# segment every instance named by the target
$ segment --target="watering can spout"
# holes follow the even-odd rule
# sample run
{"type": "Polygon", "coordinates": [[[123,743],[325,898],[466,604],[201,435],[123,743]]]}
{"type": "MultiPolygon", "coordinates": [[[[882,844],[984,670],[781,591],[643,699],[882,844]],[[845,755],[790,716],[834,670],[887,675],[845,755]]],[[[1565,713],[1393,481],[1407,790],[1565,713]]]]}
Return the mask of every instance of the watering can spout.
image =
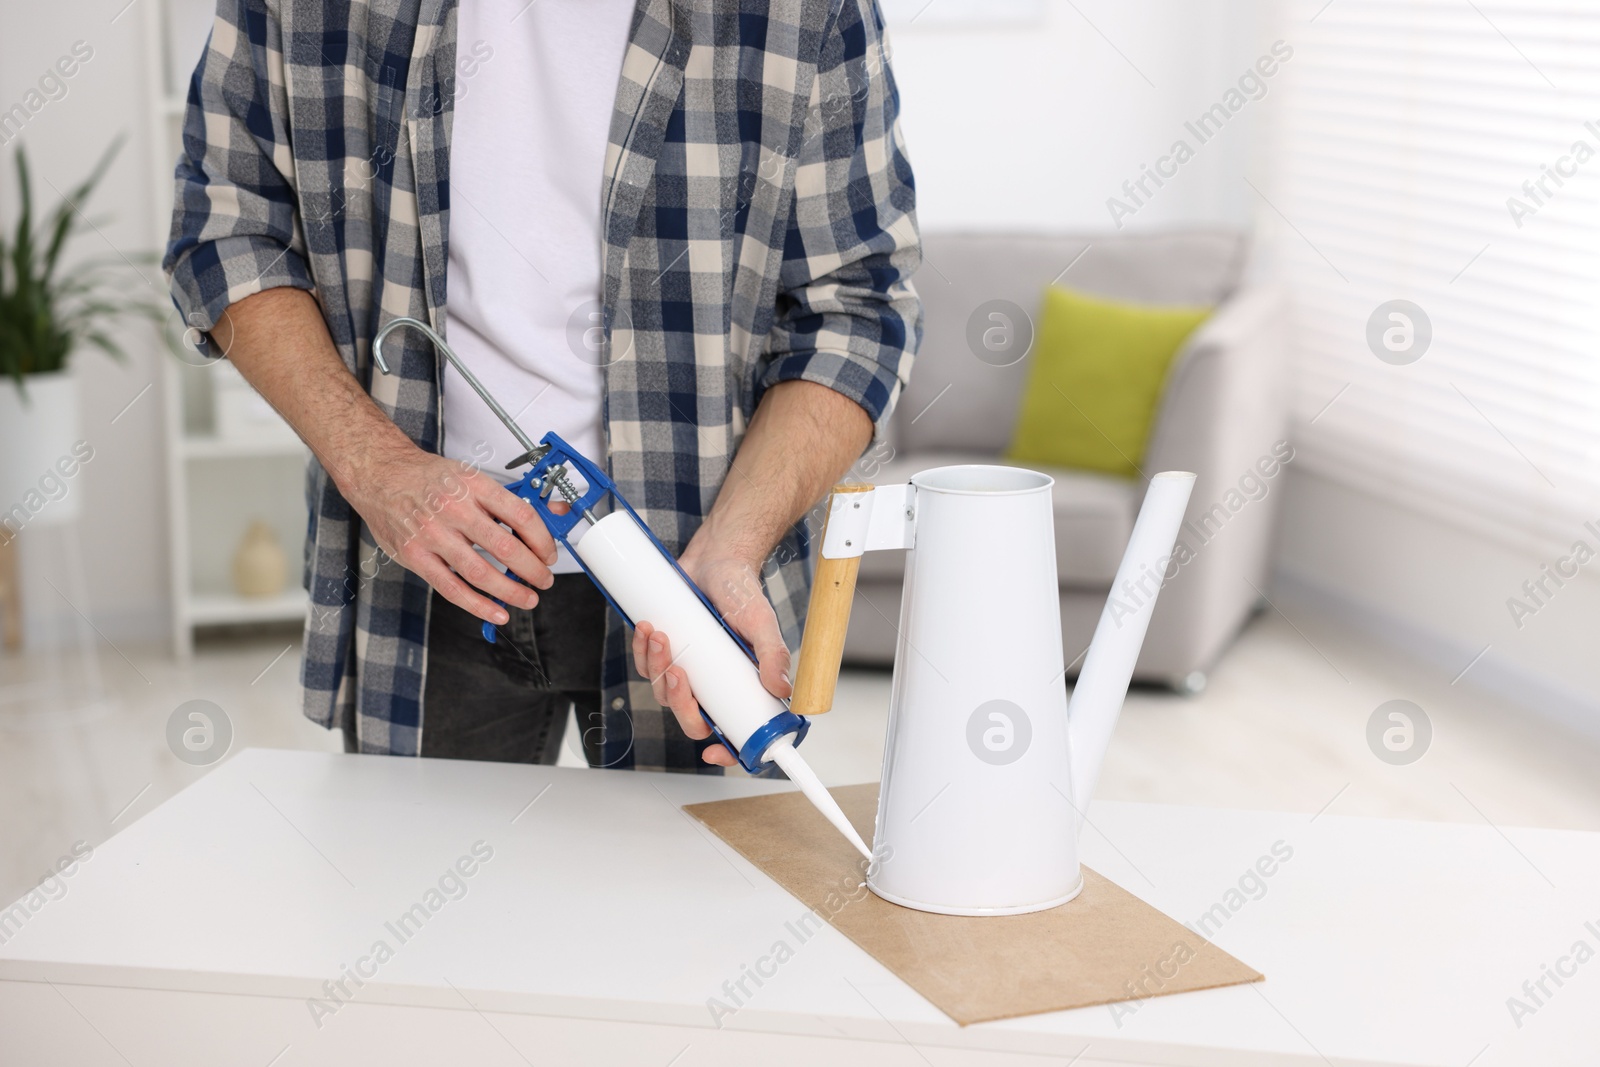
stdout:
{"type": "Polygon", "coordinates": [[[1152,479],[1085,658],[1069,707],[1069,737],[1073,801],[1080,827],[1093,793],[1101,766],[1118,718],[1162,583],[1172,569],[1173,549],[1195,479],[1194,473],[1173,471],[1156,474],[1152,479]]]}

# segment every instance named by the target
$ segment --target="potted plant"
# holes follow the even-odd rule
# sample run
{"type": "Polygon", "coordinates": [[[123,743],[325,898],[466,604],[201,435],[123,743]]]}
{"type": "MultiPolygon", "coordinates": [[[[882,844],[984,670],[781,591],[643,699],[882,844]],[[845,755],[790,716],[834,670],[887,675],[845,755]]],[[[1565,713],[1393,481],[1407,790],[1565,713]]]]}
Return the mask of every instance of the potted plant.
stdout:
{"type": "MultiPolygon", "coordinates": [[[[114,319],[131,314],[159,321],[159,312],[150,300],[127,297],[111,283],[123,260],[118,256],[92,259],[64,267],[61,257],[70,240],[92,225],[82,211],[120,148],[120,140],[112,144],[84,181],[68,191],[56,208],[36,221],[29,165],[20,146],[15,155],[19,213],[10,235],[0,233],[0,523],[0,541],[9,541],[23,525],[52,524],[74,518],[79,500],[65,472],[83,461],[78,422],[78,392],[68,364],[79,350],[90,345],[121,361],[126,355],[111,331],[114,319]]],[[[84,442],[92,454],[94,442],[84,442]]]]}

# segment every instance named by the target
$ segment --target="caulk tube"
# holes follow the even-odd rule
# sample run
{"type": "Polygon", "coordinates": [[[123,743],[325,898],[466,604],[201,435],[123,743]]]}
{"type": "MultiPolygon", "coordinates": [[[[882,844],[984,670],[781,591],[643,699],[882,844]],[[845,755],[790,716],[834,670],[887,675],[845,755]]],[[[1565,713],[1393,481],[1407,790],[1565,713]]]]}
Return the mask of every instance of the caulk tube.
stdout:
{"type": "Polygon", "coordinates": [[[794,747],[797,717],[761,684],[759,670],[664,555],[662,550],[627,511],[616,511],[595,523],[572,549],[620,609],[634,622],[647,621],[670,638],[675,664],[684,670],[695,697],[726,740],[737,750],[747,770],[769,759],[778,763],[808,798],[869,859],[870,853],[832,798],[794,747]]]}
{"type": "Polygon", "coordinates": [[[669,636],[676,666],[683,668],[697,699],[731,745],[743,752],[749,739],[772,720],[787,713],[787,708],[761,684],[757,668],[628,512],[617,511],[599,520],[579,540],[575,552],[621,609],[635,622],[645,621],[669,636]]]}

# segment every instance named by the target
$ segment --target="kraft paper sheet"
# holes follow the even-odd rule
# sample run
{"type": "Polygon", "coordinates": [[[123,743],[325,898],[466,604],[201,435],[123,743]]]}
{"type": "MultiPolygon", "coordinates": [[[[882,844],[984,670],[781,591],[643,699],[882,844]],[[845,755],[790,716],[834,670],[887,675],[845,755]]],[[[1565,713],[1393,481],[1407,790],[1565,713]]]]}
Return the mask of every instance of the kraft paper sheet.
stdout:
{"type": "MultiPolygon", "coordinates": [[[[690,805],[684,807],[738,852],[961,1025],[1258,981],[1264,976],[1120,887],[1084,867],[1085,889],[1071,902],[1047,911],[1018,916],[964,917],[921,912],[886,902],[861,886],[865,861],[797,791],[690,805]]],[[[830,790],[864,839],[871,841],[879,787],[874,783],[830,790]]]]}

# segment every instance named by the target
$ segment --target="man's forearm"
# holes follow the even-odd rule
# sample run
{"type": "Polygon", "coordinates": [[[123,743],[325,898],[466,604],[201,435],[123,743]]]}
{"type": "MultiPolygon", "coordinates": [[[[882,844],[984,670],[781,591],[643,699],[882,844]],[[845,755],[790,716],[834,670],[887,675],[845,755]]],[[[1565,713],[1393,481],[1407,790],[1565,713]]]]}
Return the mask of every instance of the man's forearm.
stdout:
{"type": "MultiPolygon", "coordinates": [[[[788,530],[859,457],[872,438],[872,420],[859,404],[829,387],[793,379],[770,387],[759,403],[710,512],[680,557],[684,569],[707,594],[722,617],[751,644],[765,689],[781,698],[790,696],[789,654],[773,607],[761,593],[761,572],[769,554],[788,530]]],[[[709,736],[682,668],[674,663],[670,636],[656,632],[649,620],[637,620],[632,650],[636,669],[651,683],[655,698],[674,713],[691,739],[709,736]]],[[[710,746],[704,757],[708,762],[728,764],[732,760],[719,746],[710,746]]]]}
{"type": "Polygon", "coordinates": [[[411,441],[376,405],[345,366],[333,344],[316,299],[304,290],[280,286],[251,296],[229,306],[210,333],[242,375],[301,436],[342,491],[347,491],[363,477],[363,468],[372,461],[415,450],[411,441]]]}
{"type": "Polygon", "coordinates": [[[872,437],[872,420],[859,404],[829,387],[795,379],[768,388],[756,410],[711,511],[689,546],[694,552],[736,557],[759,569],[783,535],[859,459],[872,437]]]}
{"type": "Polygon", "coordinates": [[[471,468],[420,449],[378,407],[344,365],[331,340],[316,300],[304,291],[283,287],[257,294],[231,306],[211,333],[244,376],[304,439],[382,551],[423,578],[444,597],[482,619],[502,625],[508,612],[482,595],[487,593],[510,605],[531,608],[538,602],[536,590],[550,588],[557,548],[532,505],[471,468]],[[483,548],[526,584],[519,585],[485,561],[473,547],[483,548]]]}

